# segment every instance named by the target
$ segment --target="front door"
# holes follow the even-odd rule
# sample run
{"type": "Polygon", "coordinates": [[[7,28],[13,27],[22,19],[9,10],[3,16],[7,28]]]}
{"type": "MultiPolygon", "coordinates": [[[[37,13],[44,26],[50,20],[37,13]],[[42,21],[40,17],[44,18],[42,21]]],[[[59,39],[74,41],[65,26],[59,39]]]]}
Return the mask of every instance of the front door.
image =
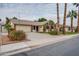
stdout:
{"type": "Polygon", "coordinates": [[[38,32],[38,26],[36,26],[36,32],[38,32]]]}
{"type": "Polygon", "coordinates": [[[32,26],[32,32],[38,32],[38,26],[32,26]]]}

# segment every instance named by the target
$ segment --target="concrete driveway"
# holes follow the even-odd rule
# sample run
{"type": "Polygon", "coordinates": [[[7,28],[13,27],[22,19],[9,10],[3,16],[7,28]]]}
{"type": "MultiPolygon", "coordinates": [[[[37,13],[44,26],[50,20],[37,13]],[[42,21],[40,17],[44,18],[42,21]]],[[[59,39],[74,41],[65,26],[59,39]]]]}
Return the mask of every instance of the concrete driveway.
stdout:
{"type": "Polygon", "coordinates": [[[27,33],[27,37],[30,41],[24,41],[24,42],[20,42],[15,44],[15,43],[13,44],[4,45],[2,46],[1,51],[2,53],[5,53],[3,55],[7,55],[7,53],[8,53],[9,56],[11,52],[11,54],[15,54],[21,52],[27,51],[27,48],[28,50],[36,49],[36,48],[40,48],[40,47],[47,46],[47,45],[54,44],[54,43],[61,42],[61,41],[65,41],[65,40],[72,40],[70,38],[76,37],[77,35],[79,35],[79,34],[76,34],[76,35],[58,35],[58,36],[56,35],[57,36],[49,35],[49,34],[43,34],[43,33],[27,33]],[[17,52],[18,50],[19,52],[17,52]],[[18,48],[18,47],[20,47],[18,48]],[[6,53],[6,52],[8,52],[6,53]]]}
{"type": "Polygon", "coordinates": [[[71,35],[52,35],[40,33],[35,33],[31,32],[33,33],[27,33],[27,38],[31,41],[25,43],[31,47],[31,48],[35,48],[47,45],[56,43],[62,41],[69,40],[69,39],[79,35],[79,34],[71,35]]]}
{"type": "Polygon", "coordinates": [[[19,53],[20,54],[16,54],[13,56],[79,56],[79,36],[76,37],[69,40],[62,41],[57,43],[48,45],[43,47],[31,50],[31,51],[19,53]]]}
{"type": "Polygon", "coordinates": [[[48,34],[41,33],[37,33],[31,32],[30,33],[26,33],[28,38],[28,39],[33,40],[40,40],[52,38],[56,37],[58,36],[52,36],[48,34]]]}
{"type": "MultiPolygon", "coordinates": [[[[61,38],[67,38],[75,35],[49,35],[49,34],[45,34],[45,33],[35,33],[35,32],[26,33],[27,34],[27,38],[31,40],[44,40],[45,39],[46,40],[46,39],[53,40],[57,38],[57,39],[61,39],[61,38]]],[[[75,36],[76,36],[76,35],[75,36]]]]}

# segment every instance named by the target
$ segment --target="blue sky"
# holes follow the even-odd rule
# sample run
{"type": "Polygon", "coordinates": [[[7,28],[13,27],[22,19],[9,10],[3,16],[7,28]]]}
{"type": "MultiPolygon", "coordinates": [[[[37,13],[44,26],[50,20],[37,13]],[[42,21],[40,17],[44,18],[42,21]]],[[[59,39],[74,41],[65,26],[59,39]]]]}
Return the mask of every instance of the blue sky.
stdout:
{"type": "MultiPolygon", "coordinates": [[[[0,3],[0,18],[3,19],[4,22],[5,18],[5,17],[9,17],[10,18],[14,16],[16,16],[18,18],[26,20],[38,20],[38,18],[44,17],[48,19],[49,21],[50,19],[55,21],[56,23],[56,4],[54,3],[0,3]]],[[[64,8],[64,4],[61,4],[61,2],[59,7],[60,7],[59,11],[60,9],[59,13],[60,11],[60,23],[64,22],[63,21],[64,8]]],[[[77,10],[77,8],[71,4],[68,4],[68,8],[67,11],[72,10],[73,8],[73,10],[77,10]]],[[[67,18],[67,25],[70,25],[70,18],[67,18]]],[[[75,18],[74,23],[75,26],[77,22],[77,21],[75,18]]],[[[68,13],[69,12],[67,12],[67,13],[68,13]]]]}

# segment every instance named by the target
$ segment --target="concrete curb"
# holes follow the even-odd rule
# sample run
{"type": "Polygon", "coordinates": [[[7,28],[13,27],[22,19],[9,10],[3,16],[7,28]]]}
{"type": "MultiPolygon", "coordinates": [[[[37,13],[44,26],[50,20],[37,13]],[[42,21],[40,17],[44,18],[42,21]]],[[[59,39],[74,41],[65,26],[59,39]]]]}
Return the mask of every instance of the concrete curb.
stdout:
{"type": "MultiPolygon", "coordinates": [[[[40,41],[41,42],[37,41],[39,42],[36,41],[28,43],[30,42],[27,42],[27,46],[24,46],[24,47],[13,50],[8,51],[4,52],[4,50],[0,55],[4,56],[13,55],[14,54],[23,52],[32,50],[33,49],[39,48],[47,45],[53,44],[58,42],[65,41],[60,39],[60,41],[57,41],[53,42],[53,40],[48,41],[44,42],[40,41]]],[[[72,35],[65,39],[66,40],[71,39],[69,38],[73,38],[79,35],[79,34],[75,34],[77,35],[72,35]]],[[[23,44],[25,44],[24,42],[23,44]]],[[[62,37],[62,39],[63,39],[63,38],[62,37]]],[[[16,45],[16,44],[15,43],[15,45],[16,45]]]]}

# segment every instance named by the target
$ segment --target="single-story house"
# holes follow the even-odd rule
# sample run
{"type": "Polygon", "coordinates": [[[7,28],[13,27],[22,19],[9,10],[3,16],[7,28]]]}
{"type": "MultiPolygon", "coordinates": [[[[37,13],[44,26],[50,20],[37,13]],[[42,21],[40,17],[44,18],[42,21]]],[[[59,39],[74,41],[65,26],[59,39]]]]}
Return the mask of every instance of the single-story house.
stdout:
{"type": "Polygon", "coordinates": [[[48,24],[48,21],[41,22],[37,22],[25,20],[14,19],[10,19],[10,23],[12,27],[16,30],[23,30],[25,32],[41,32],[48,31],[48,29],[46,29],[46,25],[48,24]]]}

